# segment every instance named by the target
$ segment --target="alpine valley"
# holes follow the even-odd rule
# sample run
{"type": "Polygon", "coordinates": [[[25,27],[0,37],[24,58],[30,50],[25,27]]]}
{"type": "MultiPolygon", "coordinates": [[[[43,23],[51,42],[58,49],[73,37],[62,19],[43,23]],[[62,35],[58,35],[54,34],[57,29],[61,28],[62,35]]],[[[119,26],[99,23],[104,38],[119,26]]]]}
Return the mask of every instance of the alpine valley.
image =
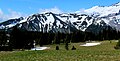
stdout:
{"type": "Polygon", "coordinates": [[[82,14],[81,11],[78,11],[74,13],[61,13],[57,14],[52,12],[46,12],[41,14],[37,13],[39,14],[34,14],[27,17],[23,17],[12,19],[10,19],[1,23],[0,24],[0,29],[3,30],[8,30],[6,31],[12,30],[12,28],[16,26],[19,29],[29,31],[47,32],[51,32],[54,33],[58,32],[63,33],[69,33],[79,31],[77,30],[83,31],[97,33],[100,31],[102,31],[104,29],[108,29],[108,26],[111,30],[112,29],[120,30],[120,3],[118,3],[108,6],[95,6],[89,9],[86,9],[82,11],[82,14]]]}

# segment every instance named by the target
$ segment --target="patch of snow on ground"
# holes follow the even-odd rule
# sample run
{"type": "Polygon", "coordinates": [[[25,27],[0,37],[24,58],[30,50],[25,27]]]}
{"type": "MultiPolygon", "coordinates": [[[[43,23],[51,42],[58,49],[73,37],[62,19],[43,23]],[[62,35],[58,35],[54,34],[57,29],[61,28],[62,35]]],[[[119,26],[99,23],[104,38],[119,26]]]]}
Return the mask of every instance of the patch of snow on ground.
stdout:
{"type": "Polygon", "coordinates": [[[102,44],[99,42],[95,42],[97,43],[87,43],[79,46],[94,46],[102,44]]]}
{"type": "Polygon", "coordinates": [[[50,49],[50,47],[36,47],[34,48],[30,49],[32,50],[43,50],[50,49]]]}

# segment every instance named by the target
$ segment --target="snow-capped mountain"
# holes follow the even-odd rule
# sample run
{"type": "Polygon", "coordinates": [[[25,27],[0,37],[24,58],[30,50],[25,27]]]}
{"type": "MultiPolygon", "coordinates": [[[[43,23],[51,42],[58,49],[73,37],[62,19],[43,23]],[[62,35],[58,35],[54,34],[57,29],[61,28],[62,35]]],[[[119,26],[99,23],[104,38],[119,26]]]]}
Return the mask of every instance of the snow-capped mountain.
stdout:
{"type": "Polygon", "coordinates": [[[48,32],[59,32],[57,31],[65,33],[68,32],[74,32],[78,30],[86,31],[86,28],[87,30],[89,26],[93,26],[91,25],[93,24],[97,26],[99,25],[104,26],[106,26],[106,22],[105,24],[104,21],[101,20],[97,21],[96,20],[98,19],[94,19],[94,17],[84,14],[79,14],[81,15],[77,14],[73,14],[67,13],[61,14],[57,14],[50,12],[42,14],[35,14],[26,18],[20,17],[22,18],[15,19],[11,19],[7,21],[0,24],[2,30],[3,29],[8,29],[14,26],[16,26],[21,29],[29,31],[33,31],[48,32]]]}
{"type": "MultiPolygon", "coordinates": [[[[117,3],[109,6],[95,6],[89,9],[84,10],[83,12],[88,15],[94,17],[95,20],[98,24],[99,22],[99,21],[103,20],[106,24],[112,27],[118,29],[116,30],[120,30],[120,20],[119,22],[120,18],[120,2],[117,3]]],[[[80,11],[76,12],[79,13],[79,12],[80,11]]]]}
{"type": "Polygon", "coordinates": [[[16,26],[20,29],[29,31],[33,31],[48,32],[59,32],[57,31],[65,33],[68,32],[74,32],[78,30],[85,31],[97,32],[101,30],[107,28],[105,27],[111,26],[111,28],[117,28],[115,29],[120,30],[120,3],[115,3],[117,4],[114,4],[110,6],[96,6],[89,9],[84,10],[84,13],[86,14],[80,14],[79,12],[75,13],[64,13],[58,14],[50,12],[48,12],[40,14],[34,14],[27,17],[22,17],[15,19],[11,19],[7,21],[0,23],[0,29],[8,29],[13,27],[16,26]]]}

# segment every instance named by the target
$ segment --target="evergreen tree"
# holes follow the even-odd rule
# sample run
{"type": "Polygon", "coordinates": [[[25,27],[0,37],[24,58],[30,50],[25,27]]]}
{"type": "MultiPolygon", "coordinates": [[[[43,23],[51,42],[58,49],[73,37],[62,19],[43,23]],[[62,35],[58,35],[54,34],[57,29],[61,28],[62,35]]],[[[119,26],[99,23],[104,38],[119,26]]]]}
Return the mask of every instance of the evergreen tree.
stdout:
{"type": "Polygon", "coordinates": [[[77,49],[73,46],[71,50],[75,50],[77,49]]]}
{"type": "Polygon", "coordinates": [[[68,50],[69,50],[69,47],[67,41],[65,44],[65,49],[68,50]]]}
{"type": "Polygon", "coordinates": [[[119,39],[115,47],[113,48],[117,49],[120,49],[120,39],[119,39]]]}
{"type": "Polygon", "coordinates": [[[59,50],[59,46],[56,46],[56,50],[59,50]]]}

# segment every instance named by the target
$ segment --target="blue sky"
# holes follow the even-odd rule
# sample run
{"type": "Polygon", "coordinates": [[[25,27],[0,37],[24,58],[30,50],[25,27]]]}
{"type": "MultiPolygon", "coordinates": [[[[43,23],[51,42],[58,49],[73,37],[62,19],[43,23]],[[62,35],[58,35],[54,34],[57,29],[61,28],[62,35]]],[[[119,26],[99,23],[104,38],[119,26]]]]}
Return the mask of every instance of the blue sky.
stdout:
{"type": "Polygon", "coordinates": [[[3,14],[8,16],[12,15],[15,16],[19,15],[17,16],[24,14],[29,14],[27,15],[40,12],[40,9],[50,9],[55,7],[64,12],[72,12],[77,11],[81,9],[86,9],[90,8],[94,6],[108,6],[118,2],[120,2],[120,0],[0,0],[0,14],[1,14],[0,16],[3,16],[3,14]]]}
{"type": "Polygon", "coordinates": [[[36,13],[40,10],[38,9],[49,9],[55,7],[56,7],[63,11],[76,11],[80,9],[85,9],[90,8],[97,5],[104,6],[106,6],[119,2],[120,0],[0,0],[0,8],[4,13],[8,13],[10,11],[8,10],[13,10],[14,11],[23,13],[27,14],[36,13]]]}

